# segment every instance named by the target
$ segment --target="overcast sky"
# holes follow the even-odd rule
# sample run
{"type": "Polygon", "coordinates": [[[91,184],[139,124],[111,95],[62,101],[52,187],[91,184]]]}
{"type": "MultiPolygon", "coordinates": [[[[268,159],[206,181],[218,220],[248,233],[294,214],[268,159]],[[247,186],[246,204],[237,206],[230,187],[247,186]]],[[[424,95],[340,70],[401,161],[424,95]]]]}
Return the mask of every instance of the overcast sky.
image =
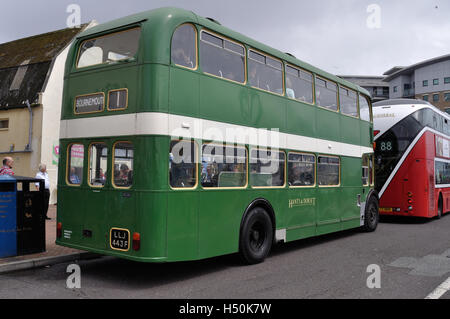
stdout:
{"type": "Polygon", "coordinates": [[[392,67],[398,65],[406,66],[434,57],[450,54],[450,0],[275,0],[126,0],[99,0],[95,1],[81,0],[1,0],[0,23],[0,43],[55,30],[65,28],[67,19],[69,15],[66,11],[69,4],[78,4],[81,9],[81,19],[83,23],[94,19],[101,23],[141,11],[167,6],[175,6],[191,10],[200,15],[216,19],[223,25],[282,51],[292,53],[298,58],[334,74],[359,75],[380,75],[392,67]],[[368,10],[370,4],[376,4],[379,11],[368,10]]]}

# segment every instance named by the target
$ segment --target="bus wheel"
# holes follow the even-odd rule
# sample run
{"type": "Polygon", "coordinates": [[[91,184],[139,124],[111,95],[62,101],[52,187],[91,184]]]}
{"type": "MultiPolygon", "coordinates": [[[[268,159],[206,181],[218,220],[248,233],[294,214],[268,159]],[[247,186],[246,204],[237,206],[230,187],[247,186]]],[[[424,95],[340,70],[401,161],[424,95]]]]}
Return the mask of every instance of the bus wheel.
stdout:
{"type": "Polygon", "coordinates": [[[438,206],[438,212],[437,219],[441,219],[443,214],[443,201],[442,194],[439,195],[438,206]]]}
{"type": "Polygon", "coordinates": [[[379,207],[377,199],[373,196],[371,196],[366,207],[364,223],[363,230],[367,232],[372,232],[376,230],[378,225],[379,219],[379,207]]]}
{"type": "Polygon", "coordinates": [[[240,237],[240,254],[245,263],[251,264],[255,264],[263,262],[270,252],[273,241],[274,232],[272,222],[267,212],[263,208],[257,207],[250,211],[246,217],[241,230],[240,237]]]}

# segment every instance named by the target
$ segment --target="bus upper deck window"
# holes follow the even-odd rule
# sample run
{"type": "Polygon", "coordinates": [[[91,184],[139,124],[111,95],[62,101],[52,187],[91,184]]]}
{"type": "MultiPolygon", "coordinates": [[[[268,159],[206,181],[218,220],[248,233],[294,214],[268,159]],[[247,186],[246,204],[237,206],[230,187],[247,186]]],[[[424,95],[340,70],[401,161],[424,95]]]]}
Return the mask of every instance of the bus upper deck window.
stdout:
{"type": "Polygon", "coordinates": [[[316,78],[316,102],[318,106],[326,108],[334,111],[338,111],[337,92],[337,85],[333,82],[317,77],[316,78]]]}
{"type": "Polygon", "coordinates": [[[96,38],[86,40],[80,45],[79,54],[77,62],[77,68],[82,68],[90,66],[129,60],[133,59],[138,52],[141,29],[137,28],[119,32],[96,38]]]}
{"type": "Polygon", "coordinates": [[[369,104],[368,99],[363,96],[360,95],[359,99],[360,113],[360,118],[363,120],[368,121],[370,122],[371,120],[369,104]]]}
{"type": "Polygon", "coordinates": [[[177,65],[193,69],[197,68],[197,57],[196,34],[196,30],[193,25],[185,24],[178,27],[173,36],[172,43],[172,62],[177,65]]]}

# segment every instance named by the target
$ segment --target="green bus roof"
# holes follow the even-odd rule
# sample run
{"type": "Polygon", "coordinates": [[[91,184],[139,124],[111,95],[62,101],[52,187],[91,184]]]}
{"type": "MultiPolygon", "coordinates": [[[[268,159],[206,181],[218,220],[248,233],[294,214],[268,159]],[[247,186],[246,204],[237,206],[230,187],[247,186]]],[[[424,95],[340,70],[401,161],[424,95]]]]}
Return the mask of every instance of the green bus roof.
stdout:
{"type": "Polygon", "coordinates": [[[322,70],[298,59],[286,53],[280,51],[223,26],[218,23],[207,18],[199,16],[193,12],[182,9],[170,7],[166,7],[147,11],[114,20],[91,28],[81,33],[76,37],[79,39],[85,39],[97,35],[109,32],[117,29],[121,29],[129,25],[134,25],[138,23],[158,23],[163,24],[167,27],[174,29],[181,24],[190,22],[204,27],[210,30],[253,48],[283,60],[290,64],[304,69],[362,93],[370,97],[370,93],[365,89],[348,81],[342,79],[332,74],[322,70]]]}

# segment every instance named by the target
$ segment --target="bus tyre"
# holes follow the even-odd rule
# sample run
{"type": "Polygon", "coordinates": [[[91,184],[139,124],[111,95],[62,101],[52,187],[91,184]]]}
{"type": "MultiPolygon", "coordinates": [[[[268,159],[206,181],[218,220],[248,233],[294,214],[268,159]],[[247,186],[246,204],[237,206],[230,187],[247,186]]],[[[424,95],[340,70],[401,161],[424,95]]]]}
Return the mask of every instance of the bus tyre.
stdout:
{"type": "Polygon", "coordinates": [[[268,214],[263,208],[258,207],[251,210],[246,217],[242,226],[240,236],[239,249],[242,260],[248,264],[255,264],[263,262],[270,252],[273,241],[274,232],[271,219],[268,214]]]}
{"type": "Polygon", "coordinates": [[[373,196],[371,196],[366,206],[363,230],[367,232],[372,232],[376,230],[379,222],[379,209],[378,200],[373,196]]]}

